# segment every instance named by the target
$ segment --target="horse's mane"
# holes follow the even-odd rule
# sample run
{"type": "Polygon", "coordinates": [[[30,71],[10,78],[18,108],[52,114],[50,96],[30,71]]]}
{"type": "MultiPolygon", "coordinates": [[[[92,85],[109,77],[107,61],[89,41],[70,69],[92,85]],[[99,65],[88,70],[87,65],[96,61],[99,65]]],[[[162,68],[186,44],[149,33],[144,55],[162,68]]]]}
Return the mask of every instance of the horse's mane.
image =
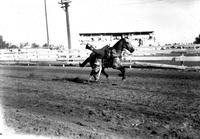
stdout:
{"type": "Polygon", "coordinates": [[[121,49],[120,48],[120,47],[125,40],[123,37],[122,39],[121,39],[117,42],[114,44],[113,48],[117,50],[121,49]]]}
{"type": "Polygon", "coordinates": [[[110,46],[108,45],[106,45],[100,49],[99,50],[103,51],[109,49],[110,46]]]}

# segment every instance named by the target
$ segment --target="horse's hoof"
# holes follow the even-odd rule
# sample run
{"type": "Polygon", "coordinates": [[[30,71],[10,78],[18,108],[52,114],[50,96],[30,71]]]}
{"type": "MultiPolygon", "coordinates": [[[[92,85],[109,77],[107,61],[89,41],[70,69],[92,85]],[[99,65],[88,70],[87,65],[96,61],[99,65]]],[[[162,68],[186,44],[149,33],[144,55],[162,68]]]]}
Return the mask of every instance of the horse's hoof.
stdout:
{"type": "Polygon", "coordinates": [[[126,77],[122,77],[122,81],[125,81],[126,79],[126,77]]]}
{"type": "Polygon", "coordinates": [[[95,82],[97,83],[101,80],[98,79],[96,79],[95,82]]]}
{"type": "Polygon", "coordinates": [[[92,79],[88,79],[87,81],[88,83],[92,82],[92,79]]]}

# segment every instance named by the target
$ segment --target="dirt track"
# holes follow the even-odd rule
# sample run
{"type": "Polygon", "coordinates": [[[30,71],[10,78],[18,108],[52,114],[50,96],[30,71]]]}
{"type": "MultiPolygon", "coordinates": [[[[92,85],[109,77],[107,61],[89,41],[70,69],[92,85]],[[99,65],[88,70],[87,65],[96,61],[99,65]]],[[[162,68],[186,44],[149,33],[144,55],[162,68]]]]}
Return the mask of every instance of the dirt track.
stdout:
{"type": "Polygon", "coordinates": [[[147,69],[134,69],[126,71],[128,76],[127,81],[122,82],[120,77],[117,76],[118,72],[110,69],[108,72],[110,76],[109,82],[103,76],[100,83],[87,83],[88,76],[90,71],[88,68],[83,69],[76,67],[68,67],[64,68],[54,67],[31,67],[9,66],[0,66],[0,90],[1,102],[5,111],[4,115],[7,125],[19,133],[59,137],[80,138],[114,138],[140,138],[144,139],[155,138],[193,138],[197,139],[200,138],[200,72],[188,72],[171,70],[147,69]]]}

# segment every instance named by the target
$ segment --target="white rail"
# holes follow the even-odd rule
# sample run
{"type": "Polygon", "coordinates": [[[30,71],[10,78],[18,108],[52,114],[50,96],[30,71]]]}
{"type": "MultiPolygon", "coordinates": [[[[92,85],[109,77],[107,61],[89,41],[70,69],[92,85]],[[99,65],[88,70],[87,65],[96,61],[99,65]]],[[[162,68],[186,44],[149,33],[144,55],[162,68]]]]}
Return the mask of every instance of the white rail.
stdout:
{"type": "MultiPolygon", "coordinates": [[[[17,49],[13,49],[15,50],[0,50],[0,61],[3,62],[9,61],[16,62],[22,61],[31,62],[51,61],[52,62],[67,62],[72,64],[76,64],[86,59],[89,55],[89,53],[81,52],[73,52],[63,51],[61,52],[57,50],[41,49],[21,49],[20,51],[17,49]]],[[[124,59],[126,61],[132,62],[137,61],[146,61],[144,62],[153,61],[179,61],[186,62],[184,61],[200,62],[200,56],[183,56],[185,55],[177,56],[147,56],[137,55],[139,56],[133,55],[128,55],[130,56],[125,56],[124,59]]],[[[166,51],[166,52],[168,55],[168,51],[166,51]]],[[[164,54],[165,51],[163,51],[164,54]]]]}

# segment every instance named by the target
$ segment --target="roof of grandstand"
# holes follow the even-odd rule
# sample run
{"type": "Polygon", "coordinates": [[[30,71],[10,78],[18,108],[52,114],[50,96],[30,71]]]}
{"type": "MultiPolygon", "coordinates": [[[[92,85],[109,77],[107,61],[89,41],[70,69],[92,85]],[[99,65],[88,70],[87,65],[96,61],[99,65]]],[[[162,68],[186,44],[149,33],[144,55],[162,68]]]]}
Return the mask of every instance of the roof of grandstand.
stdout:
{"type": "Polygon", "coordinates": [[[79,33],[80,36],[94,36],[105,35],[103,36],[107,35],[112,36],[110,35],[114,36],[129,35],[145,35],[153,33],[155,31],[138,31],[134,32],[113,32],[99,33],[79,33]]]}

